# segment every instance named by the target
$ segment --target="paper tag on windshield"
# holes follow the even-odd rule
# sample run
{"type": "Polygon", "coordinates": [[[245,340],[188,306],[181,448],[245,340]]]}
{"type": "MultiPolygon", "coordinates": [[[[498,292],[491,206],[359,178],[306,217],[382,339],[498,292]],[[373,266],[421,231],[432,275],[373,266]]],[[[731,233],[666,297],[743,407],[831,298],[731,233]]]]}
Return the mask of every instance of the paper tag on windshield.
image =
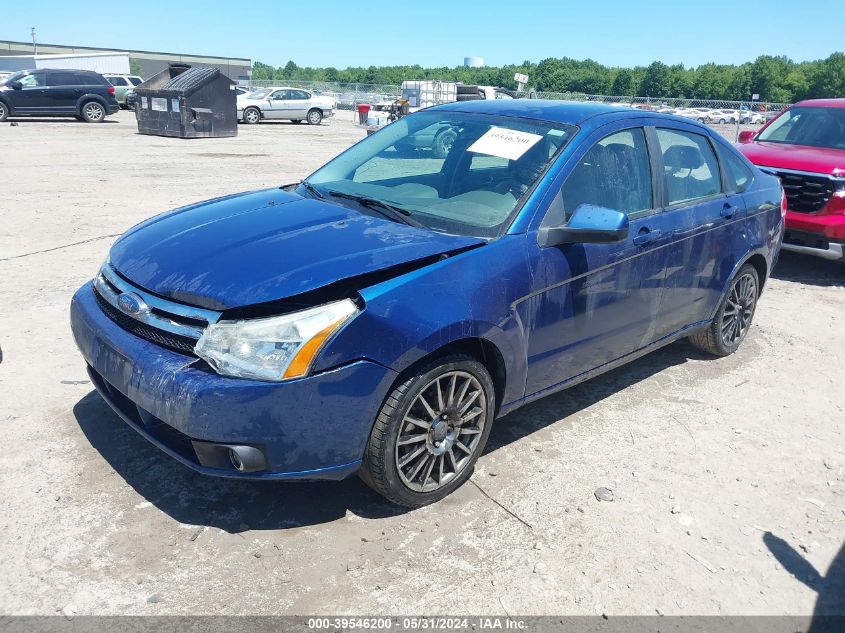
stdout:
{"type": "Polygon", "coordinates": [[[542,139],[541,135],[497,127],[493,127],[469,147],[468,151],[514,160],[518,159],[529,149],[542,139]]]}

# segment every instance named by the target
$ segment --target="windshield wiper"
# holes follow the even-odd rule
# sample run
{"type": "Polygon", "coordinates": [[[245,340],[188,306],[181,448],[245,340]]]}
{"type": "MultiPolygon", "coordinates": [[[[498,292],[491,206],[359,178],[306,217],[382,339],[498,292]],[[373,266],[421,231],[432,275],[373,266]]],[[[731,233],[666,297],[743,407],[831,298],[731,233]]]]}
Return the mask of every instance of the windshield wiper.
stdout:
{"type": "Polygon", "coordinates": [[[319,190],[306,180],[302,180],[299,184],[305,188],[308,193],[312,195],[312,197],[319,199],[324,199],[325,197],[319,190]]]}
{"type": "Polygon", "coordinates": [[[411,212],[407,210],[384,202],[380,200],[365,196],[335,191],[328,191],[329,195],[339,198],[351,200],[359,204],[382,214],[383,216],[398,222],[412,226],[419,227],[423,226],[419,222],[411,218],[411,212]]]}

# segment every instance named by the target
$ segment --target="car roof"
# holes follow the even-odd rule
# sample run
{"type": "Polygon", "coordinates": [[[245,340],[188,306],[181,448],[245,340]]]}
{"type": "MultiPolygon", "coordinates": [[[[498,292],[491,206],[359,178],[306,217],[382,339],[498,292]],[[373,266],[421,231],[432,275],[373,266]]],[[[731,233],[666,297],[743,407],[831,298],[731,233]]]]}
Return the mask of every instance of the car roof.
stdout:
{"type": "Polygon", "coordinates": [[[592,118],[604,115],[616,115],[616,118],[628,118],[635,119],[645,117],[696,126],[708,131],[711,129],[690,119],[671,114],[636,108],[625,105],[615,105],[592,102],[576,102],[556,100],[526,99],[516,99],[512,100],[478,100],[450,103],[432,107],[426,110],[450,111],[519,117],[555,123],[578,125],[592,118]]]}
{"type": "Polygon", "coordinates": [[[799,102],[793,105],[800,106],[809,106],[835,108],[845,108],[845,98],[834,99],[819,99],[807,100],[799,102]]]}
{"type": "Polygon", "coordinates": [[[629,107],[591,102],[576,102],[556,100],[530,99],[510,99],[508,100],[477,100],[457,102],[434,106],[431,110],[452,111],[518,117],[575,125],[595,116],[603,114],[614,113],[639,112],[629,107]]]}

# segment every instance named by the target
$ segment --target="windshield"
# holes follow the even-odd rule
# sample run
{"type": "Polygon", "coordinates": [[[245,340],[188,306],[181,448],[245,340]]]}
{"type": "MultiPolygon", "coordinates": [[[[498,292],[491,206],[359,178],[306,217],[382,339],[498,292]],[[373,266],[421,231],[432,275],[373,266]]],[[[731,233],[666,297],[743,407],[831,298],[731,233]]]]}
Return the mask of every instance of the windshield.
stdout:
{"type": "Polygon", "coordinates": [[[270,89],[258,89],[253,92],[241,95],[243,98],[250,99],[262,99],[269,95],[272,90],[270,89]]]}
{"type": "Polygon", "coordinates": [[[775,120],[759,134],[756,140],[760,141],[839,149],[845,149],[845,108],[817,107],[798,106],[791,108],[775,120]]]}
{"type": "Polygon", "coordinates": [[[491,237],[497,236],[519,203],[550,164],[557,153],[571,138],[577,128],[571,126],[516,118],[432,110],[421,112],[402,118],[362,141],[314,173],[307,181],[329,199],[333,193],[344,195],[336,200],[348,205],[349,196],[373,199],[402,211],[413,221],[434,230],[455,234],[491,237]]]}

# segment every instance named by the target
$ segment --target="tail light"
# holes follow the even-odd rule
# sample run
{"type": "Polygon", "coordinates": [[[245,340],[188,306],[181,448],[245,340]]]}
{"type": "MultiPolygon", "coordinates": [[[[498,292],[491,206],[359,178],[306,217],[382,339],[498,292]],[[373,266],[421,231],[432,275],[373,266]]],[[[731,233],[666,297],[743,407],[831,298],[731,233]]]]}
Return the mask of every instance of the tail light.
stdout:
{"type": "Polygon", "coordinates": [[[114,95],[115,93],[115,87],[111,85],[109,87],[108,85],[107,91],[110,93],[108,94],[114,95]]]}
{"type": "Polygon", "coordinates": [[[782,218],[786,217],[788,202],[787,197],[785,191],[782,192],[781,208],[781,212],[782,218]]]}

